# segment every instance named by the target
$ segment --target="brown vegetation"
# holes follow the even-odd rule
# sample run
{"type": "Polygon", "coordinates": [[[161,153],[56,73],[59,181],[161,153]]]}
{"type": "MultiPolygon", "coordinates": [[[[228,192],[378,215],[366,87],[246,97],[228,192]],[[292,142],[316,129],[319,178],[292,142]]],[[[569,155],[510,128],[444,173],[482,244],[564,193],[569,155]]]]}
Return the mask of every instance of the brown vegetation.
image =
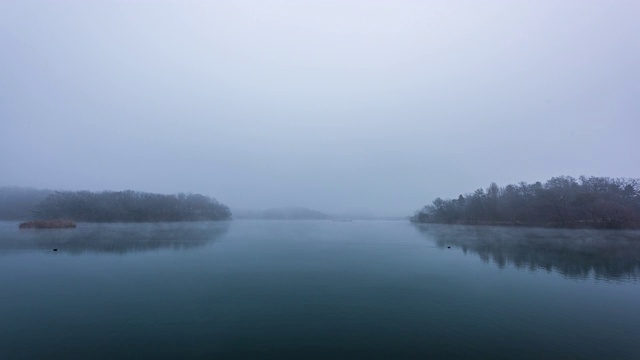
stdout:
{"type": "Polygon", "coordinates": [[[39,229],[64,228],[76,228],[76,224],[74,222],[65,220],[51,220],[49,221],[30,221],[21,223],[19,226],[20,229],[30,229],[34,228],[39,229]]]}

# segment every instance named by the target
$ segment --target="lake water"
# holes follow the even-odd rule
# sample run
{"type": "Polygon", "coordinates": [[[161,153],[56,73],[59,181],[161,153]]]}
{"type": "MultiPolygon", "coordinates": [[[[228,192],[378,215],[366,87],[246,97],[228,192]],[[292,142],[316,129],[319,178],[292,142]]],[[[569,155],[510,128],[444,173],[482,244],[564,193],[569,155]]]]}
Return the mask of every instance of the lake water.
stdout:
{"type": "Polygon", "coordinates": [[[238,221],[219,223],[138,224],[81,224],[75,229],[51,230],[19,230],[16,222],[0,222],[0,359],[158,359],[162,358],[265,359],[640,359],[640,232],[420,225],[390,221],[238,221]]]}

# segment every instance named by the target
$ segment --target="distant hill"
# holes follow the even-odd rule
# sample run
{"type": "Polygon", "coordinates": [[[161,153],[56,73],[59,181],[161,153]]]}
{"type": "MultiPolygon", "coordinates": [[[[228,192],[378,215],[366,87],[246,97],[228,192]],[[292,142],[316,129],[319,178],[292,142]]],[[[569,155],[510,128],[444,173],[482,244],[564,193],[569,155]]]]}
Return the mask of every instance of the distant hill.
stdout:
{"type": "Polygon", "coordinates": [[[290,207],[288,208],[275,208],[263,210],[234,210],[234,219],[253,219],[276,220],[327,220],[332,218],[328,215],[319,211],[309,209],[300,207],[290,207]]]}

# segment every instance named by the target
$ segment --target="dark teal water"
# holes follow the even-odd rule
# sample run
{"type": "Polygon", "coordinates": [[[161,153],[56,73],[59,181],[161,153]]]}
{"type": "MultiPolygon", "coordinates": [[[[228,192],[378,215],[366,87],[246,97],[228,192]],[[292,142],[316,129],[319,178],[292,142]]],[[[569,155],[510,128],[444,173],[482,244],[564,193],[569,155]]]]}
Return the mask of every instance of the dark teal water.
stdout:
{"type": "Polygon", "coordinates": [[[640,232],[626,232],[477,227],[417,226],[404,222],[237,221],[228,223],[154,224],[82,224],[71,230],[17,230],[17,223],[0,223],[0,359],[160,359],[165,358],[256,359],[640,359],[640,232]]]}

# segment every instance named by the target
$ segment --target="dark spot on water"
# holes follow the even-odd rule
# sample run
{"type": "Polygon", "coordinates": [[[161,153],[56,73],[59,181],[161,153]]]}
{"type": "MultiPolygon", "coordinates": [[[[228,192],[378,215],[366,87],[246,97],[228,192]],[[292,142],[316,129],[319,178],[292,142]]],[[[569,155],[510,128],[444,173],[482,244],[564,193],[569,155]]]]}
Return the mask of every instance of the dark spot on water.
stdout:
{"type": "Polygon", "coordinates": [[[58,249],[56,248],[54,248],[53,251],[58,251],[58,249]]]}
{"type": "Polygon", "coordinates": [[[452,247],[448,246],[447,248],[450,249],[452,247]]]}

